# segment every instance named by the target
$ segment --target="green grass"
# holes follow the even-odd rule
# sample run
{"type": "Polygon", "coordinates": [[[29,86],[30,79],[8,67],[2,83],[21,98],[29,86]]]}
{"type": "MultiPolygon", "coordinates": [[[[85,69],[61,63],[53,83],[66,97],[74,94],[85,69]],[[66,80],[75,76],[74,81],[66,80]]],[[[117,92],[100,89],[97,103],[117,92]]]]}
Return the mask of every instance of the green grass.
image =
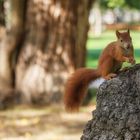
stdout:
{"type": "MultiPolygon", "coordinates": [[[[116,40],[115,32],[113,31],[106,31],[102,33],[100,37],[97,38],[93,36],[94,35],[90,32],[88,36],[87,47],[87,57],[86,66],[89,67],[96,68],[97,66],[99,56],[101,52],[107,44],[111,42],[116,40]]],[[[140,63],[140,44],[139,46],[140,38],[140,32],[138,31],[131,31],[131,35],[133,40],[133,43],[135,51],[135,56],[137,64],[138,63],[140,63]]],[[[124,65],[128,65],[130,64],[126,64],[124,65]]]]}

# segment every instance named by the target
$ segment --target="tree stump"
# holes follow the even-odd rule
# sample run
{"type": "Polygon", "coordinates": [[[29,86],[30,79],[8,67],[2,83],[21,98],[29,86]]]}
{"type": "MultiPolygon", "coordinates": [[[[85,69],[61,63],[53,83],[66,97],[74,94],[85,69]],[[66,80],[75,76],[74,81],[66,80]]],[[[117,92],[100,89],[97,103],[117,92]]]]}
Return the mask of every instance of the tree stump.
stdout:
{"type": "Polygon", "coordinates": [[[107,81],[102,84],[99,89],[97,95],[97,106],[95,111],[93,111],[93,118],[87,123],[82,135],[81,140],[140,140],[140,64],[138,64],[125,71],[121,72],[117,77],[107,81]]]}

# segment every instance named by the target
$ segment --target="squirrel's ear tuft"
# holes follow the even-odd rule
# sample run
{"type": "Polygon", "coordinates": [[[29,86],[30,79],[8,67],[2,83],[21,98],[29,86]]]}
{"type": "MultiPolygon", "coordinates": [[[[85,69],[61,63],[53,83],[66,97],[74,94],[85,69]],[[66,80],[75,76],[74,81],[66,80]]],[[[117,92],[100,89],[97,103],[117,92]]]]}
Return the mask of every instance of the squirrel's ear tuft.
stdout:
{"type": "Polygon", "coordinates": [[[120,33],[117,29],[116,31],[116,34],[117,38],[120,38],[120,33]]]}

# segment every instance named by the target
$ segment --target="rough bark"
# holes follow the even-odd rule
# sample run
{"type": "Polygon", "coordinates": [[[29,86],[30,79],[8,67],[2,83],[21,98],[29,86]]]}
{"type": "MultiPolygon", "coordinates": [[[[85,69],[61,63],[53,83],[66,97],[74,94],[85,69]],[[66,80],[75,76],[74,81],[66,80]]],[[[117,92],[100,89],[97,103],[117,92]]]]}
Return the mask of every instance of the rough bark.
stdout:
{"type": "Polygon", "coordinates": [[[58,102],[61,101],[63,94],[64,83],[70,72],[74,71],[75,68],[79,67],[84,66],[85,62],[86,48],[86,43],[88,27],[88,17],[90,6],[92,1],[88,0],[57,0],[50,0],[46,1],[42,0],[29,0],[27,4],[27,9],[26,36],[23,47],[20,54],[16,69],[16,86],[17,90],[23,94],[24,101],[29,102],[36,102],[40,101],[42,103],[58,102]]]}
{"type": "Polygon", "coordinates": [[[140,138],[140,64],[139,64],[124,72],[120,73],[117,77],[103,83],[100,87],[97,94],[97,107],[95,111],[93,111],[93,119],[88,122],[83,132],[83,137],[82,135],[81,140],[139,140],[140,138]]]}

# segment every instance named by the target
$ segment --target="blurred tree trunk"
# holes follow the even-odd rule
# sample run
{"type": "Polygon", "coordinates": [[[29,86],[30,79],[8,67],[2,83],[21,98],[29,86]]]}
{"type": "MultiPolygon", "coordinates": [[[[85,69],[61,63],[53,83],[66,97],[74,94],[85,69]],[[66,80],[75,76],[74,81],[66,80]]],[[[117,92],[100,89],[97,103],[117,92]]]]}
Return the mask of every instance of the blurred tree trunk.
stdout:
{"type": "Polygon", "coordinates": [[[36,1],[30,0],[28,3],[27,16],[26,31],[27,29],[26,39],[24,43],[24,46],[21,52],[17,67],[17,75],[16,84],[17,88],[20,92],[24,93],[25,101],[31,102],[36,102],[40,101],[41,103],[45,102],[49,103],[50,102],[59,102],[62,98],[62,94],[64,86],[64,83],[70,71],[71,73],[75,68],[80,67],[85,65],[86,45],[87,34],[88,28],[88,15],[90,8],[89,1],[85,0],[80,0],[76,1],[74,0],[68,1],[70,0],[62,1],[64,0],[54,1],[56,0],[46,1],[40,0],[36,1]]]}
{"type": "Polygon", "coordinates": [[[5,12],[6,12],[6,17],[11,18],[6,22],[8,22],[8,26],[6,26],[6,32],[2,38],[1,37],[0,48],[0,87],[1,89],[10,88],[8,87],[12,88],[13,87],[14,79],[13,74],[14,76],[14,67],[13,63],[14,59],[13,59],[17,48],[19,44],[21,41],[23,31],[24,27],[23,12],[24,14],[24,4],[25,0],[20,1],[18,0],[14,0],[10,1],[11,0],[5,2],[5,3],[7,7],[5,8],[7,8],[5,12]]]}
{"type": "Polygon", "coordinates": [[[7,24],[7,28],[11,28],[3,41],[1,46],[3,54],[3,61],[0,57],[0,65],[5,67],[0,68],[0,78],[2,81],[5,80],[8,87],[13,81],[12,72],[11,61],[15,58],[17,63],[12,64],[16,69],[14,69],[15,75],[15,86],[18,92],[22,93],[24,102],[43,103],[57,102],[61,101],[63,93],[64,84],[70,72],[72,72],[77,68],[85,65],[86,47],[86,43],[88,28],[88,16],[90,8],[92,4],[93,0],[53,0],[28,0],[25,8],[22,4],[26,2],[23,0],[19,2],[19,0],[8,1],[11,7],[15,1],[14,7],[14,11],[9,12],[10,17],[7,17],[18,22],[16,27],[14,23],[7,24]],[[7,44],[9,37],[12,37],[11,42],[7,44]],[[26,21],[23,21],[24,17],[24,13],[26,13],[26,21]],[[12,55],[16,52],[16,57],[12,55]],[[17,51],[19,47],[21,51],[17,51]]]}
{"type": "Polygon", "coordinates": [[[97,38],[98,37],[101,35],[102,31],[102,18],[101,9],[99,3],[99,1],[96,1],[94,5],[94,15],[95,19],[94,30],[94,34],[97,38]]]}
{"type": "Polygon", "coordinates": [[[0,1],[0,25],[4,25],[5,24],[4,15],[4,1],[2,1],[4,0],[0,1]]]}

